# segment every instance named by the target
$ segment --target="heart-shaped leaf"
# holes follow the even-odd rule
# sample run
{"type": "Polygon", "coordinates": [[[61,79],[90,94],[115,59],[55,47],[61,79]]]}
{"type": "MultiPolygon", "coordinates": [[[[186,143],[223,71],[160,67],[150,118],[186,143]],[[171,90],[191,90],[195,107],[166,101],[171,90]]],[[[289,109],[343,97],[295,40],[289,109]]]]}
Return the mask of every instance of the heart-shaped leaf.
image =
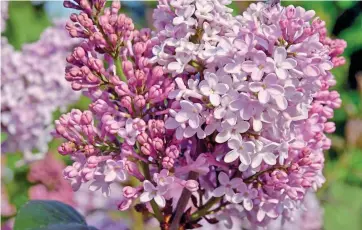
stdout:
{"type": "Polygon", "coordinates": [[[14,230],[61,230],[65,229],[72,230],[96,230],[96,228],[87,225],[87,224],[83,217],[74,209],[70,206],[66,204],[57,201],[43,200],[32,200],[23,206],[18,212],[15,221],[14,230]]]}

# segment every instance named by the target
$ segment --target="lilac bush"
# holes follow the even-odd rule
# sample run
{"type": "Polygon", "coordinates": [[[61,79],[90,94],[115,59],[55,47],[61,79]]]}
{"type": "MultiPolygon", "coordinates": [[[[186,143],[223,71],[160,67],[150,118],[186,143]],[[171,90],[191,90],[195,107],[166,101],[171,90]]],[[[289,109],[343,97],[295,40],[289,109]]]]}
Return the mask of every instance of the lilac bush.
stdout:
{"type": "Polygon", "coordinates": [[[301,209],[305,195],[323,185],[324,150],[330,149],[331,141],[325,134],[335,131],[335,124],[327,120],[333,117],[333,111],[341,105],[339,94],[329,89],[336,83],[330,70],[345,63],[341,55],[347,44],[341,40],[332,40],[326,36],[325,22],[315,17],[315,11],[292,6],[282,7],[278,2],[253,4],[241,15],[233,17],[228,0],[160,0],[153,14],[155,31],[148,29],[136,29],[131,19],[119,12],[121,7],[119,1],[113,1],[110,7],[106,7],[104,0],[64,1],[64,6],[78,10],[80,14],[72,14],[66,26],[70,36],[84,40],[67,58],[66,79],[76,91],[82,90],[92,101],[87,111],[73,110],[56,121],[56,136],[67,139],[58,149],[61,155],[70,155],[74,163],[64,169],[64,177],[69,180],[75,191],[87,182],[91,191],[101,191],[106,197],[113,193],[109,185],[121,182],[126,183],[118,209],[124,211],[133,208],[145,215],[150,215],[157,219],[162,229],[190,229],[200,227],[205,221],[211,224],[224,223],[226,227],[232,227],[231,218],[247,222],[251,229],[267,226],[278,218],[284,222],[293,219],[292,214],[301,209]]]}
{"type": "MultiPolygon", "coordinates": [[[[58,109],[65,111],[68,105],[72,104],[79,98],[80,94],[73,91],[64,78],[65,58],[67,54],[78,42],[76,39],[71,39],[64,29],[65,21],[56,21],[53,26],[45,30],[37,42],[23,45],[22,51],[16,51],[5,37],[1,37],[1,106],[1,111],[2,115],[1,120],[2,131],[6,133],[8,137],[6,141],[2,143],[2,152],[12,152],[21,151],[24,156],[21,163],[25,163],[43,158],[48,150],[48,142],[52,139],[51,132],[54,128],[52,124],[53,120],[53,113],[58,109]]],[[[2,15],[5,16],[7,12],[7,2],[3,1],[1,4],[2,15]]],[[[5,24],[2,20],[2,31],[5,24]]]]}

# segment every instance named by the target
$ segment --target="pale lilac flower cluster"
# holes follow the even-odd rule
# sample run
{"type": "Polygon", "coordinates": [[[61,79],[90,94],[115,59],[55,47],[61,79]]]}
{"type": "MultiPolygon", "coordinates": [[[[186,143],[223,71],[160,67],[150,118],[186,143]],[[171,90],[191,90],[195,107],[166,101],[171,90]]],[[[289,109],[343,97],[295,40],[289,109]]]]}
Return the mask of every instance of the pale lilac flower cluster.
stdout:
{"type": "Polygon", "coordinates": [[[309,192],[306,194],[300,209],[296,210],[292,215],[291,221],[287,221],[280,218],[276,220],[271,222],[267,227],[268,230],[287,230],[291,229],[300,230],[318,230],[323,229],[323,210],[319,203],[315,193],[309,192]]]}
{"type": "Polygon", "coordinates": [[[227,227],[233,226],[228,219],[232,216],[246,220],[254,227],[264,227],[277,218],[292,219],[292,213],[299,209],[307,191],[318,188],[324,181],[322,171],[324,162],[323,151],[332,145],[324,133],[334,132],[334,123],[328,121],[341,103],[338,92],[328,90],[336,83],[329,70],[343,62],[338,59],[345,46],[342,42],[331,43],[323,36],[325,29],[319,19],[313,19],[315,11],[306,11],[300,7],[261,3],[253,4],[240,16],[232,16],[228,0],[161,0],[154,14],[156,33],[152,38],[150,29],[136,30],[131,19],[120,13],[120,3],[116,0],[106,9],[104,0],[65,1],[63,5],[82,11],[71,16],[67,28],[71,36],[83,39],[83,43],[67,58],[66,79],[71,83],[74,90],[82,90],[92,101],[87,111],[73,110],[56,121],[56,135],[68,140],[59,147],[60,154],[69,155],[75,162],[64,170],[64,175],[76,190],[84,183],[88,183],[91,191],[99,190],[106,196],[111,195],[110,185],[128,181],[128,186],[124,187],[121,201],[117,208],[122,211],[133,207],[138,211],[155,217],[160,223],[161,229],[186,229],[200,227],[202,218],[211,223],[225,222],[227,227]],[[135,178],[142,183],[135,183],[135,178]]]}
{"type": "Polygon", "coordinates": [[[324,24],[318,18],[314,19],[314,11],[306,11],[302,8],[293,6],[283,7],[279,5],[272,6],[263,3],[253,4],[241,16],[231,17],[230,12],[224,5],[228,1],[179,1],[161,2],[154,14],[158,35],[157,39],[159,44],[153,51],[155,56],[154,62],[164,66],[164,70],[172,74],[177,85],[176,90],[170,94],[169,98],[179,101],[180,107],[170,111],[171,117],[166,120],[166,129],[176,129],[176,138],[180,140],[195,136],[206,141],[214,140],[219,145],[227,145],[228,150],[225,155],[221,154],[219,159],[229,164],[229,170],[218,174],[219,184],[211,194],[215,197],[222,197],[230,203],[241,203],[245,210],[247,218],[259,225],[264,225],[281,215],[287,216],[303,198],[307,189],[319,187],[324,180],[322,173],[324,159],[323,150],[330,148],[330,141],[323,133],[333,132],[335,128],[333,122],[327,122],[333,115],[333,110],[341,105],[341,101],[337,92],[327,90],[336,83],[330,71],[333,67],[343,63],[336,56],[342,53],[345,47],[345,42],[327,39],[324,24]],[[205,12],[199,13],[205,10],[210,17],[205,17],[205,12]]]}
{"type": "Polygon", "coordinates": [[[292,213],[292,218],[287,220],[282,217],[272,221],[266,226],[262,227],[258,227],[252,224],[248,220],[240,219],[240,211],[235,208],[231,209],[230,207],[227,212],[220,215],[216,213],[215,218],[220,221],[215,225],[203,221],[203,227],[199,229],[211,229],[223,229],[226,225],[229,229],[236,230],[240,229],[255,230],[319,230],[323,229],[323,210],[319,203],[315,193],[309,191],[305,196],[300,208],[292,213]]]}
{"type": "Polygon", "coordinates": [[[6,21],[8,17],[8,1],[1,1],[0,9],[1,11],[1,26],[0,24],[1,28],[0,29],[1,29],[1,33],[5,31],[6,27],[6,21]]]}
{"type": "Polygon", "coordinates": [[[79,98],[80,94],[71,89],[62,75],[66,64],[64,60],[67,54],[78,41],[70,38],[64,29],[65,23],[60,21],[56,21],[53,27],[46,29],[42,34],[40,40],[34,43],[24,45],[21,51],[15,51],[13,47],[7,42],[6,38],[1,38],[2,45],[1,56],[1,112],[2,114],[1,123],[3,130],[8,136],[6,141],[2,144],[3,152],[11,152],[20,151],[24,154],[23,163],[43,158],[48,149],[48,143],[51,139],[53,113],[58,109],[64,111],[69,104],[73,103],[79,98]]]}

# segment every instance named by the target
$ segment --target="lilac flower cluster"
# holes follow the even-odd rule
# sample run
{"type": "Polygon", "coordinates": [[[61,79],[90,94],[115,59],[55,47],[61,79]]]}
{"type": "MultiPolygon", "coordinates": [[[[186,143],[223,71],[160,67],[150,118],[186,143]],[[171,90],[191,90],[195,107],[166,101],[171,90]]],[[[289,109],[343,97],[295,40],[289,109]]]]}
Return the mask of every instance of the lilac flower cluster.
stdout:
{"type": "MultiPolygon", "coordinates": [[[[207,221],[203,221],[203,229],[221,229],[225,228],[225,224],[229,229],[236,230],[240,229],[255,230],[296,230],[316,230],[323,229],[323,209],[322,209],[314,192],[308,192],[305,197],[300,209],[293,211],[291,220],[287,220],[281,217],[275,220],[270,221],[268,225],[263,227],[257,227],[253,225],[247,220],[238,218],[234,215],[229,216],[226,212],[221,215],[215,214],[215,217],[220,221],[218,224],[214,225],[207,223],[207,221]]],[[[237,214],[239,211],[236,209],[232,210],[237,214]]]]}
{"type": "MultiPolygon", "coordinates": [[[[30,169],[27,178],[29,182],[33,184],[29,189],[28,194],[31,200],[35,199],[56,200],[72,206],[85,216],[86,219],[90,221],[89,223],[100,228],[98,229],[111,229],[111,227],[119,227],[116,229],[127,229],[126,223],[119,221],[115,221],[110,218],[108,211],[117,210],[114,206],[114,202],[117,202],[119,198],[117,194],[122,192],[122,188],[118,185],[114,184],[112,188],[113,188],[115,192],[112,197],[105,198],[101,195],[96,194],[84,188],[75,193],[72,191],[72,187],[63,178],[62,172],[64,168],[64,164],[61,160],[57,159],[51,154],[48,153],[44,159],[30,164],[30,169]]],[[[12,207],[4,202],[5,206],[10,208],[3,210],[7,210],[12,207]]]]}
{"type": "Polygon", "coordinates": [[[79,92],[74,92],[62,76],[66,63],[64,60],[67,54],[78,41],[74,39],[70,39],[64,28],[65,22],[57,21],[54,26],[45,30],[41,36],[40,40],[34,43],[24,45],[21,51],[17,51],[10,45],[5,37],[1,38],[2,47],[1,56],[1,111],[2,115],[1,122],[2,129],[8,136],[7,140],[2,144],[3,152],[10,152],[21,151],[24,156],[23,163],[43,158],[48,149],[48,143],[51,139],[50,133],[54,129],[52,124],[53,114],[57,109],[65,110],[68,105],[75,102],[80,96],[79,92]],[[38,154],[32,152],[37,150],[38,154]]]}
{"type": "MultiPolygon", "coordinates": [[[[130,223],[128,223],[123,220],[114,220],[110,217],[112,212],[117,210],[114,204],[119,200],[118,194],[122,192],[122,188],[118,185],[114,184],[113,186],[114,192],[113,196],[105,198],[101,194],[97,194],[88,190],[86,187],[74,194],[70,185],[63,177],[62,171],[65,165],[60,159],[56,159],[52,154],[48,153],[44,159],[29,164],[29,171],[27,175],[27,180],[32,184],[27,192],[30,200],[54,200],[62,202],[72,206],[84,216],[89,224],[103,230],[122,229],[129,229],[130,223]]],[[[15,205],[11,204],[7,193],[7,185],[2,183],[1,192],[1,217],[11,217],[7,222],[1,225],[1,229],[13,229],[14,219],[13,217],[16,213],[15,205]]]]}
{"type": "Polygon", "coordinates": [[[73,192],[71,186],[63,179],[62,174],[62,170],[64,167],[64,163],[60,161],[55,158],[51,154],[47,154],[44,159],[35,162],[30,164],[30,168],[29,172],[27,176],[28,181],[33,184],[29,189],[28,194],[30,200],[36,199],[55,200],[60,201],[69,205],[74,205],[73,192]]]}
{"type": "Polygon", "coordinates": [[[75,162],[64,170],[64,175],[71,183],[74,190],[78,190],[82,183],[90,183],[89,189],[93,191],[100,190],[107,196],[111,194],[110,187],[112,183],[130,181],[129,185],[123,188],[123,199],[118,206],[119,210],[126,210],[133,206],[140,212],[154,216],[160,223],[162,229],[183,229],[200,227],[202,218],[211,223],[221,222],[220,217],[247,219],[253,229],[267,225],[273,220],[280,218],[291,218],[292,213],[300,208],[307,191],[318,188],[324,181],[322,173],[324,162],[323,151],[330,148],[331,143],[325,134],[335,131],[334,123],[328,121],[333,115],[333,110],[341,105],[339,94],[328,89],[336,83],[329,70],[344,63],[340,55],[347,44],[339,40],[333,41],[326,37],[324,23],[314,16],[314,11],[306,11],[301,7],[274,5],[262,3],[253,4],[240,16],[232,16],[228,0],[161,0],[154,12],[154,24],[156,31],[153,37],[149,29],[136,30],[131,19],[120,13],[120,3],[116,1],[107,9],[104,0],[65,1],[63,5],[82,11],[71,16],[67,28],[71,36],[84,39],[67,59],[66,78],[75,90],[83,90],[92,101],[87,111],[73,110],[56,121],[56,135],[68,140],[59,147],[60,154],[71,156],[75,162]]]}
{"type": "Polygon", "coordinates": [[[8,1],[1,1],[0,5],[1,15],[1,33],[5,31],[6,25],[6,21],[8,17],[8,1]]]}

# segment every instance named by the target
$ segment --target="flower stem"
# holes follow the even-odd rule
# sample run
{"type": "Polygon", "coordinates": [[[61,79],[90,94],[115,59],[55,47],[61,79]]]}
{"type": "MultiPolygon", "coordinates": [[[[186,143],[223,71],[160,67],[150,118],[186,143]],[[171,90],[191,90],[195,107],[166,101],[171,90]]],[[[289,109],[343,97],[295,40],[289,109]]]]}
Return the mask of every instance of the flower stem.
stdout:
{"type": "MultiPolygon", "coordinates": [[[[152,208],[155,215],[155,216],[160,223],[163,222],[163,216],[159,208],[159,207],[154,200],[151,200],[150,203],[152,208]]],[[[150,176],[149,166],[148,164],[144,162],[140,162],[141,164],[142,170],[143,168],[144,175],[147,180],[151,180],[151,174],[150,176]]]]}
{"type": "Polygon", "coordinates": [[[209,209],[217,203],[223,198],[220,197],[212,197],[206,204],[199,208],[199,210],[195,212],[191,215],[190,221],[193,221],[198,219],[208,214],[209,213],[209,209]]]}
{"type": "MultiPolygon", "coordinates": [[[[191,192],[188,189],[184,188],[181,195],[176,207],[176,210],[171,223],[170,230],[177,230],[179,229],[180,221],[186,207],[191,196],[191,192]]],[[[198,175],[198,173],[194,172],[190,172],[188,178],[188,180],[193,180],[197,179],[198,175]]]]}
{"type": "Polygon", "coordinates": [[[127,83],[127,79],[125,75],[124,74],[122,67],[121,61],[119,57],[118,56],[114,58],[114,62],[116,69],[116,75],[120,77],[120,78],[123,82],[127,83]]]}
{"type": "Polygon", "coordinates": [[[286,166],[274,166],[270,168],[259,172],[249,177],[244,179],[243,181],[248,184],[251,183],[260,176],[264,174],[265,173],[273,172],[275,170],[284,170],[284,171],[286,170],[286,166]]]}

